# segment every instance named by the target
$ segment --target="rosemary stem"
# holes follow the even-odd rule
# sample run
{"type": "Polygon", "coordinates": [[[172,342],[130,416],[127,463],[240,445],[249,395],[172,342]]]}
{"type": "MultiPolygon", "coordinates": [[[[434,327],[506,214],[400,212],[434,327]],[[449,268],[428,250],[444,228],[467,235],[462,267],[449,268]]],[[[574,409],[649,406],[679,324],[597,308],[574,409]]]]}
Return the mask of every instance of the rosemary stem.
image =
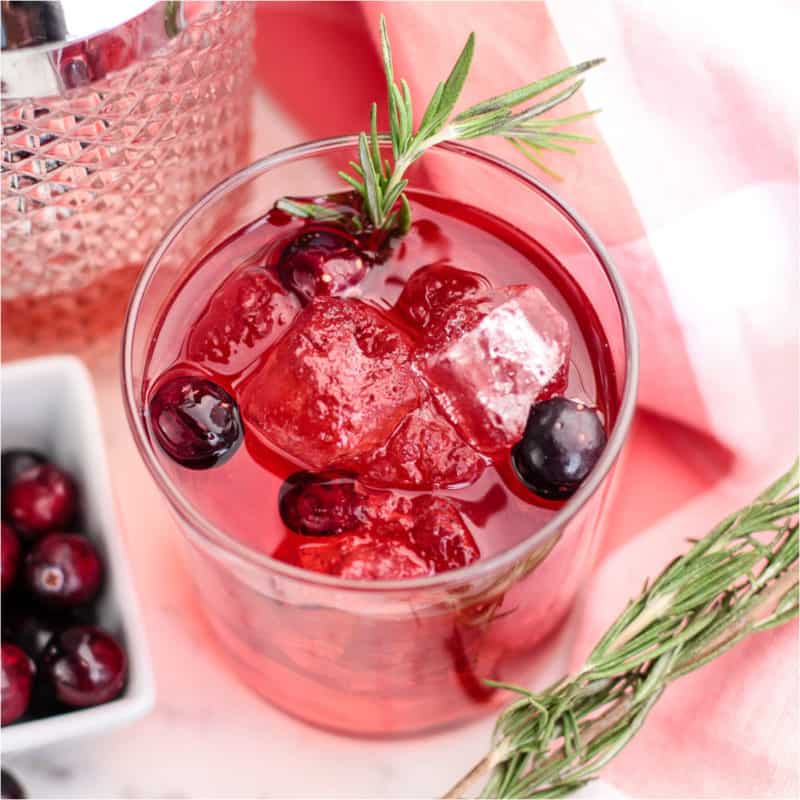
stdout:
{"type": "Polygon", "coordinates": [[[630,602],[595,647],[586,663],[575,674],[563,678],[539,693],[497,682],[492,685],[516,691],[519,696],[499,717],[488,753],[444,798],[463,797],[479,779],[489,774],[481,792],[467,797],[553,797],[568,794],[595,777],[601,768],[618,754],[635,735],[669,683],[713,660],[750,634],[776,627],[798,615],[798,469],[797,464],[748,506],[728,516],[682,556],[674,560],[630,602]]]}
{"type": "Polygon", "coordinates": [[[455,798],[461,798],[465,796],[469,796],[468,791],[473,785],[484,778],[493,766],[489,755],[486,755],[471,768],[446,794],[442,795],[442,800],[451,800],[455,798]]]}

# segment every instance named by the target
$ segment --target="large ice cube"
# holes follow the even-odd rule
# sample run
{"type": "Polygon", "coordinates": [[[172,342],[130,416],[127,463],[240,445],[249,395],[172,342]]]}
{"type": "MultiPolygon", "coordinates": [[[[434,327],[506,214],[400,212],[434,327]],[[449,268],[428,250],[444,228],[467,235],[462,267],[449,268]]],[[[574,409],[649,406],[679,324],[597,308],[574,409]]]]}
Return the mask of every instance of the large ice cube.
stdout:
{"type": "Polygon", "coordinates": [[[418,381],[410,366],[411,348],[406,337],[386,320],[380,311],[358,300],[318,296],[299,314],[291,328],[274,346],[243,390],[241,406],[248,429],[258,435],[267,445],[280,450],[304,466],[319,469],[346,463],[383,445],[406,414],[420,403],[418,381]]]}
{"type": "Polygon", "coordinates": [[[238,270],[229,276],[214,293],[193,327],[187,342],[187,357],[194,362],[209,362],[218,370],[228,373],[238,372],[264,352],[268,347],[290,323],[300,308],[298,300],[283,289],[263,266],[249,266],[238,270]]]}
{"type": "Polygon", "coordinates": [[[570,345],[569,325],[538,288],[528,286],[515,286],[488,292],[484,298],[458,300],[426,331],[420,358],[422,371],[433,388],[436,400],[442,410],[470,444],[480,451],[491,454],[513,445],[522,435],[530,407],[535,402],[562,391],[566,385],[570,345]]]}

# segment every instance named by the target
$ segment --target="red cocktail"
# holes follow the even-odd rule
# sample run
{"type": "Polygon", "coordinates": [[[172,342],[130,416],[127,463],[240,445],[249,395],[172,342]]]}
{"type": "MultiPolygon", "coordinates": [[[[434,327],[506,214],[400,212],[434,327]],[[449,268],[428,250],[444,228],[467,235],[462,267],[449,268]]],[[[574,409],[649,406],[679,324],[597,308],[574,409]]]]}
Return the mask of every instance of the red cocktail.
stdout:
{"type": "Polygon", "coordinates": [[[358,733],[379,734],[419,730],[467,718],[501,699],[482,679],[519,682],[539,642],[563,619],[590,561],[608,473],[627,431],[633,400],[635,344],[623,292],[598,242],[546,189],[510,165],[461,146],[438,147],[410,169],[412,225],[404,236],[376,235],[351,224],[348,212],[359,200],[342,194],[320,201],[344,213],[332,220],[302,220],[273,206],[280,196],[318,196],[328,163],[346,162],[355,141],[341,138],[284,151],[232,177],[189,212],[153,256],[135,295],[127,326],[124,364],[129,414],[142,452],[183,523],[198,584],[212,623],[242,677],[276,704],[318,724],[358,733]],[[202,222],[224,202],[232,209],[224,226],[209,231],[202,222]],[[197,423],[207,435],[199,447],[188,434],[197,423]],[[453,190],[446,177],[458,171],[460,188],[453,190]]]}

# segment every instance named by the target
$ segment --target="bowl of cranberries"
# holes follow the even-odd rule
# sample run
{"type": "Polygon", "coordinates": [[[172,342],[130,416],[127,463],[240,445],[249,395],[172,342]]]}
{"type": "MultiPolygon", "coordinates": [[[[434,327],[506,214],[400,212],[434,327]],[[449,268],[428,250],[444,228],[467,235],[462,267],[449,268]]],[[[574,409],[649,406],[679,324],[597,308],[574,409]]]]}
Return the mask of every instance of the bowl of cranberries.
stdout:
{"type": "Polygon", "coordinates": [[[2,645],[2,748],[4,753],[34,748],[71,738],[98,733],[145,715],[154,704],[154,684],[137,602],[115,514],[96,406],[88,374],[77,358],[51,357],[4,365],[2,372],[2,645]]]}

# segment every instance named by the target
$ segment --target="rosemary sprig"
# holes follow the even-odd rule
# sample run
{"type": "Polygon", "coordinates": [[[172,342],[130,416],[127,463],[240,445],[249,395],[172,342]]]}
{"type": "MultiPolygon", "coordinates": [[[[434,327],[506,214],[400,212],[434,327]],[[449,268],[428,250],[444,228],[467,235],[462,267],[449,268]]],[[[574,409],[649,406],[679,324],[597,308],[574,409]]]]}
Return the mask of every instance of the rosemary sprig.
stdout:
{"type": "MultiPolygon", "coordinates": [[[[404,193],[409,181],[404,177],[407,170],[426,150],[444,141],[466,140],[488,135],[496,135],[508,140],[536,166],[557,177],[540,161],[539,154],[546,149],[575,153],[568,143],[593,141],[588,137],[562,132],[561,126],[597,113],[592,111],[554,119],[539,119],[541,115],[573,96],[584,83],[581,79],[546,99],[515,112],[516,107],[601,63],[605,59],[594,59],[560,71],[522,87],[486,100],[452,116],[471,66],[476,36],[471,34],[446,80],[438,84],[415,132],[412,99],[406,80],[395,81],[390,44],[384,19],[381,15],[380,26],[381,52],[387,84],[392,160],[382,159],[377,128],[377,103],[371,104],[370,131],[359,134],[358,161],[350,161],[352,172],[340,171],[339,176],[362,197],[364,214],[371,227],[405,233],[410,225],[411,211],[404,193]]],[[[299,216],[317,218],[312,205],[291,200],[299,216]]]]}
{"type": "Polygon", "coordinates": [[[508,798],[560,797],[570,793],[590,781],[634,736],[669,683],[709,662],[747,636],[779,625],[798,615],[798,462],[751,504],[727,517],[682,556],[675,559],[618,617],[592,651],[582,669],[539,693],[497,682],[486,682],[516,692],[520,697],[502,712],[494,729],[490,751],[445,797],[473,797],[470,788],[486,780],[479,797],[508,798]]]}

